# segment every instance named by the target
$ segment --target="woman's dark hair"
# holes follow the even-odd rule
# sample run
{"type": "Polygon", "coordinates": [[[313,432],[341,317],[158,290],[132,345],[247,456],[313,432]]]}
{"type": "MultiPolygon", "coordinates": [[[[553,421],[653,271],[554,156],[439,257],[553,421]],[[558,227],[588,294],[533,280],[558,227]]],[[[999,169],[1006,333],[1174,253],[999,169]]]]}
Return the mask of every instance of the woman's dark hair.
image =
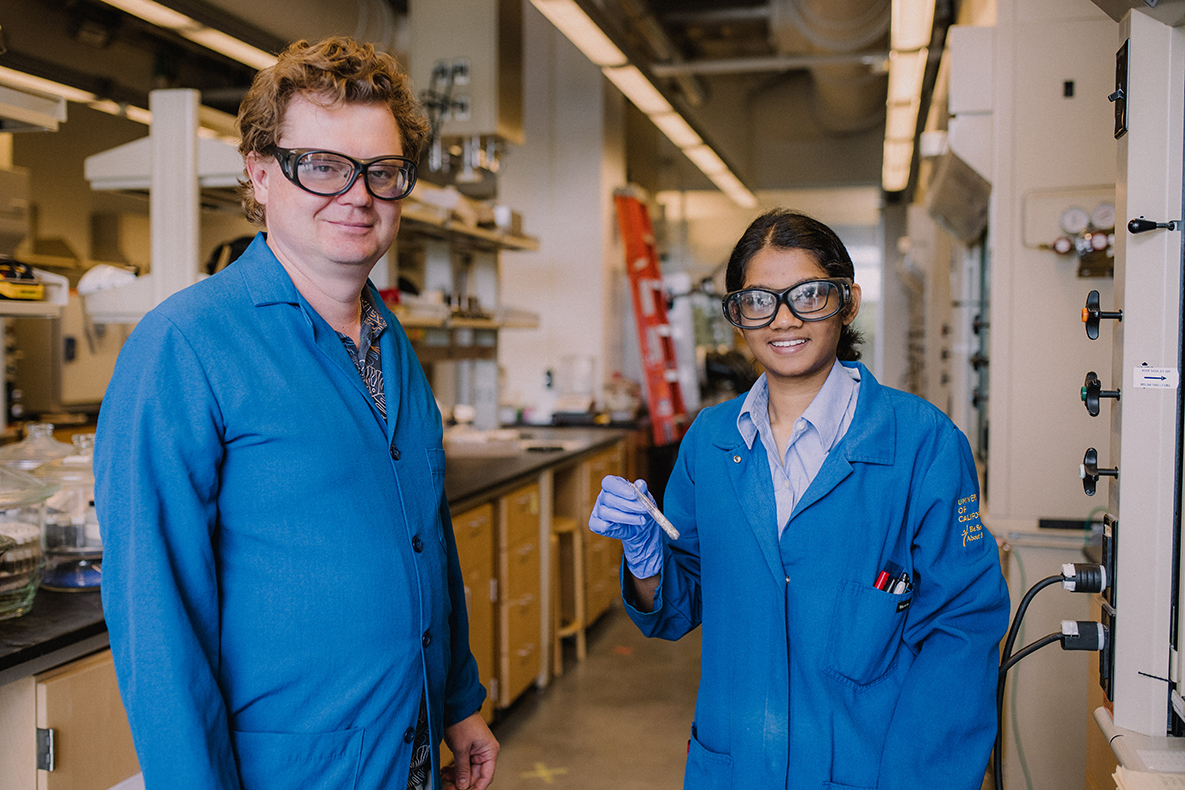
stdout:
{"type": "MultiPolygon", "coordinates": [[[[728,262],[725,278],[726,291],[731,292],[743,288],[747,264],[761,249],[801,250],[811,255],[830,277],[844,277],[854,280],[854,266],[844,244],[829,227],[807,215],[785,209],[774,209],[756,219],[747,229],[736,244],[728,262]]],[[[849,324],[843,327],[838,343],[837,356],[840,361],[857,361],[862,354],[858,347],[863,340],[861,334],[849,324]]]]}

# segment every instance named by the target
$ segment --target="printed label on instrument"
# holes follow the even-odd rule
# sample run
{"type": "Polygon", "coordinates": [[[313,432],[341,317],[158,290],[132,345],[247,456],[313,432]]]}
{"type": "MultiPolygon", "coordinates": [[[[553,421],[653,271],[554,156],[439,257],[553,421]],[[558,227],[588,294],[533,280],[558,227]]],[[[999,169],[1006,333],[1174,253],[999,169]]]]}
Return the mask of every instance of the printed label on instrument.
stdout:
{"type": "Polygon", "coordinates": [[[1179,384],[1179,374],[1177,368],[1154,368],[1143,366],[1133,368],[1133,383],[1136,388],[1146,389],[1150,388],[1163,389],[1176,389],[1179,384]]]}

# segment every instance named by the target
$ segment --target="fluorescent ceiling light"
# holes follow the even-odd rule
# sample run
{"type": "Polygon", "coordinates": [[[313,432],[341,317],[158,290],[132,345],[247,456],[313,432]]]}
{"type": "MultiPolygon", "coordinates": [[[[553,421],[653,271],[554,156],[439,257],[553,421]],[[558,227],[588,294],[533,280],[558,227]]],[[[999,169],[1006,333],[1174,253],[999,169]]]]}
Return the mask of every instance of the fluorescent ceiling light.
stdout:
{"type": "Polygon", "coordinates": [[[733,201],[746,208],[757,206],[757,199],[732,172],[711,147],[704,143],[700,136],[640,70],[629,62],[627,57],[585,12],[575,0],[531,0],[532,4],[594,64],[601,67],[604,75],[678,147],[733,201]]]}
{"type": "Polygon", "coordinates": [[[754,208],[757,204],[756,198],[731,171],[726,170],[708,177],[733,201],[744,208],[754,208]]]}
{"type": "Polygon", "coordinates": [[[924,49],[914,52],[904,52],[892,51],[890,55],[888,97],[888,104],[907,103],[915,100],[920,97],[928,54],[928,50],[924,49]]]}
{"type": "Polygon", "coordinates": [[[601,67],[621,66],[627,64],[628,59],[600,28],[587,15],[574,0],[531,0],[533,5],[593,63],[601,67]]]}
{"type": "Polygon", "coordinates": [[[932,35],[935,6],[934,0],[892,0],[891,13],[891,50],[915,50],[928,47],[932,35]]]}
{"type": "Polygon", "coordinates": [[[96,96],[91,93],[45,79],[26,74],[9,68],[0,66],[0,83],[16,88],[20,88],[52,96],[59,96],[68,100],[83,103],[95,100],[96,96]]]}
{"type": "Polygon", "coordinates": [[[888,105],[885,133],[885,138],[891,140],[912,140],[915,134],[919,109],[919,101],[907,103],[893,104],[888,105]]]}
{"type": "Polygon", "coordinates": [[[187,16],[151,0],[101,0],[105,3],[157,26],[170,30],[195,43],[256,69],[262,69],[275,64],[275,56],[205,25],[187,16]]]}
{"type": "Polygon", "coordinates": [[[885,191],[890,192],[902,191],[907,187],[909,179],[913,152],[913,143],[912,139],[908,141],[885,140],[882,173],[882,186],[885,191]]]}
{"type": "Polygon", "coordinates": [[[650,119],[677,147],[682,148],[701,144],[703,142],[701,138],[681,115],[675,112],[665,112],[649,115],[650,119]]]}
{"type": "Polygon", "coordinates": [[[710,146],[703,144],[682,148],[684,154],[706,174],[710,177],[719,173],[728,172],[728,167],[710,146]]]}
{"type": "Polygon", "coordinates": [[[650,115],[675,111],[670,104],[636,66],[629,65],[621,67],[601,69],[606,77],[617,86],[620,91],[643,112],[650,115]]]}

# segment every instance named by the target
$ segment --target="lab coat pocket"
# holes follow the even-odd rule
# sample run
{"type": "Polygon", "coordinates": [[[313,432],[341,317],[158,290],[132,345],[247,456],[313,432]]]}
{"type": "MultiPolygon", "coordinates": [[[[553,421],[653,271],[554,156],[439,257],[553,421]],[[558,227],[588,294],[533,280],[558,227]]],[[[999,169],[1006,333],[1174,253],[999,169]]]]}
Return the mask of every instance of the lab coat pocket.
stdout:
{"type": "Polygon", "coordinates": [[[445,451],[441,448],[427,448],[426,452],[428,464],[430,469],[433,488],[432,494],[435,498],[436,510],[436,533],[442,547],[445,547],[444,527],[440,515],[440,501],[444,494],[445,464],[445,451]]]}
{"type": "Polygon", "coordinates": [[[732,761],[730,756],[708,750],[700,742],[693,727],[689,747],[684,783],[684,788],[696,788],[696,790],[722,790],[732,787],[732,761]]]}
{"type": "Polygon", "coordinates": [[[826,671],[835,678],[858,690],[876,684],[890,673],[895,663],[901,635],[912,593],[896,595],[850,581],[841,584],[835,601],[827,649],[828,665],[826,671]]]}
{"type": "Polygon", "coordinates": [[[860,787],[849,785],[830,782],[824,782],[822,785],[822,790],[877,790],[873,787],[860,787]]]}
{"type": "Polygon", "coordinates": [[[352,790],[356,786],[364,729],[356,728],[326,733],[282,733],[232,732],[232,740],[243,790],[352,790]]]}

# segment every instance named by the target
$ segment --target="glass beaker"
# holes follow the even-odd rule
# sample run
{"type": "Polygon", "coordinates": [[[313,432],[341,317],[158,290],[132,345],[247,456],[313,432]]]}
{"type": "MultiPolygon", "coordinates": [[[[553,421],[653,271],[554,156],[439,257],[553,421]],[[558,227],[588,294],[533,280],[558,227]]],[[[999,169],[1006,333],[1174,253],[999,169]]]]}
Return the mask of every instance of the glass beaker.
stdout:
{"type": "Polygon", "coordinates": [[[79,434],[72,437],[75,453],[40,465],[33,473],[37,477],[58,485],[60,489],[46,500],[42,542],[45,564],[41,582],[43,588],[58,591],[77,591],[98,590],[101,580],[102,543],[94,505],[93,448],[95,434],[79,434]]]}

